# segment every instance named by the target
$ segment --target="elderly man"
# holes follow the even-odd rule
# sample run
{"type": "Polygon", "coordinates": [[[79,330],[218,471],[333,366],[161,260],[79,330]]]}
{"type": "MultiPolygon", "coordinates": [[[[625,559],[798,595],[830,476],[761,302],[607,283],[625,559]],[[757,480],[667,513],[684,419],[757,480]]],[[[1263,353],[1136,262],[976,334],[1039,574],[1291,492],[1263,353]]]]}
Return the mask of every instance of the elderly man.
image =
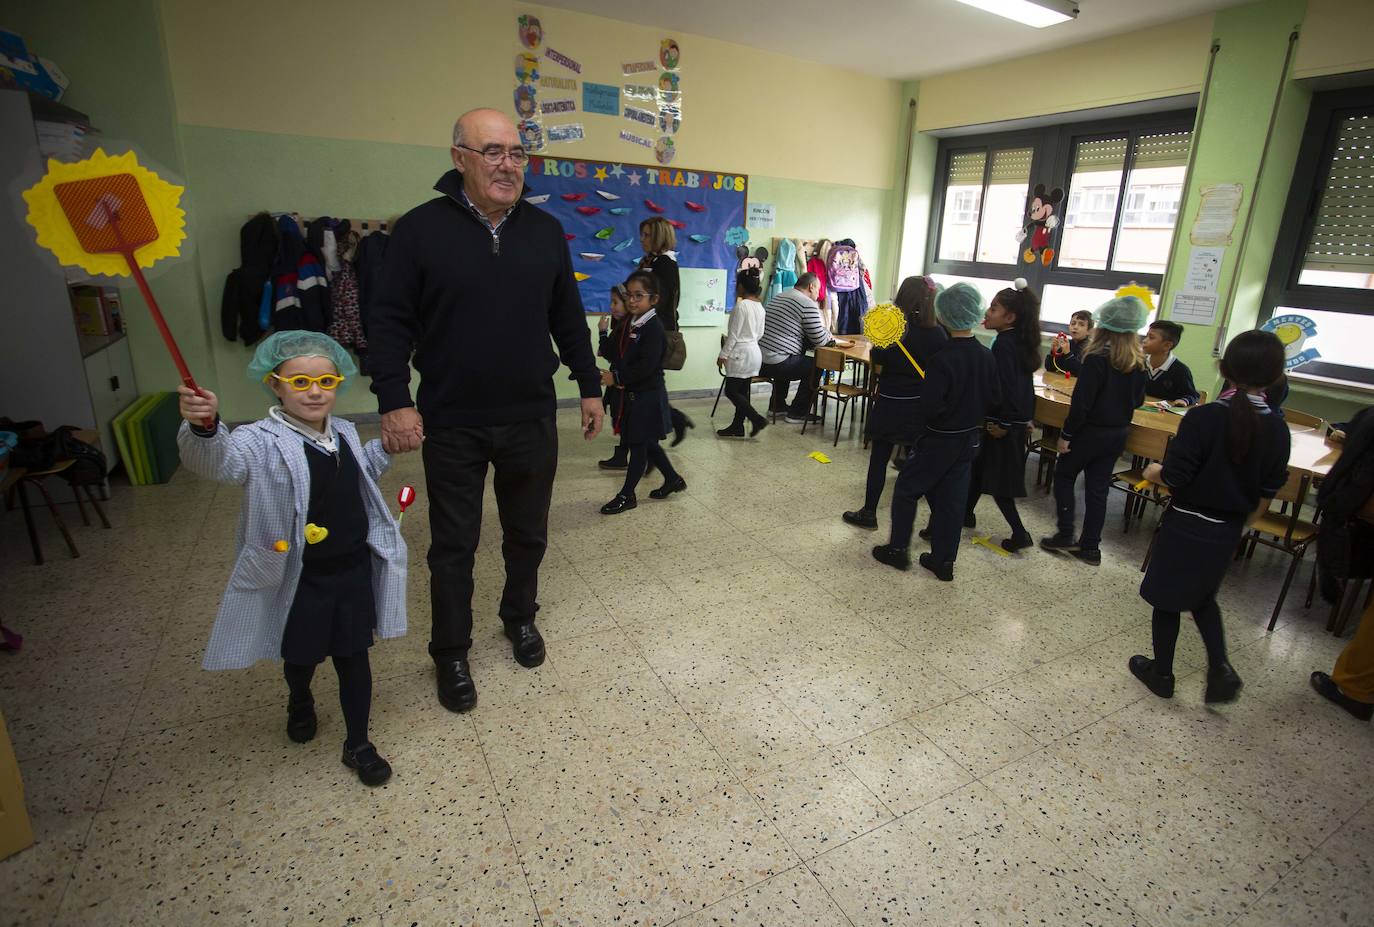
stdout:
{"type": "Polygon", "coordinates": [[[490,464],[503,538],[506,581],[499,611],[516,660],[527,668],[542,664],[546,649],[535,624],[538,569],[547,545],[547,522],[557,461],[554,374],[563,360],[580,386],[582,430],[589,441],[603,424],[599,376],[563,230],[556,218],[520,200],[527,157],[514,124],[500,111],[479,108],[462,116],[455,125],[451,153],[454,167],[435,183],[440,196],[408,212],[395,226],[369,322],[370,365],[382,420],[382,444],[391,454],[422,448],[432,536],[428,557],[431,574],[432,630],[429,651],[435,661],[439,701],[458,713],[474,708],[478,696],[468,662],[472,625],[473,562],[478,542],[487,469],[490,464]],[[409,390],[411,357],[421,377],[417,411],[409,390]]]}
{"type": "Polygon", "coordinates": [[[799,276],[793,289],[785,290],[769,300],[765,308],[764,331],[759,341],[763,362],[759,373],[773,380],[774,387],[770,410],[782,412],[792,380],[800,381],[796,394],[786,412],[786,422],[802,425],[810,415],[812,421],[819,421],[810,412],[816,389],[816,377],[813,356],[807,352],[810,347],[836,346],[845,347],[850,343],[833,338],[823,325],[817,300],[820,290],[820,281],[816,274],[807,272],[799,276]]]}

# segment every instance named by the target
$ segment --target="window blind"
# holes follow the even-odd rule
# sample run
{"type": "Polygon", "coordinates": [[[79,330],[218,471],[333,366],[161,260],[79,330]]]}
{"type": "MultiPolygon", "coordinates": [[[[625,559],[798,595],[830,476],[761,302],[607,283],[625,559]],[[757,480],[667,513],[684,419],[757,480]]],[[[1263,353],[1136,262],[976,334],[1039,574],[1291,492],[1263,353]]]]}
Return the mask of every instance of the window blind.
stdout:
{"type": "Polygon", "coordinates": [[[1133,164],[1135,168],[1181,167],[1187,164],[1191,140],[1191,131],[1138,136],[1135,144],[1133,164]]]}
{"type": "Polygon", "coordinates": [[[1374,113],[1368,112],[1345,117],[1340,123],[1311,235],[1303,257],[1303,269],[1374,274],[1374,146],[1374,113]]]}
{"type": "Polygon", "coordinates": [[[982,186],[987,154],[983,151],[957,153],[951,156],[950,160],[948,186],[982,186]]]}
{"type": "Polygon", "coordinates": [[[1029,180],[1031,164],[1034,148],[1023,148],[997,150],[993,156],[990,183],[995,185],[1016,184],[1027,184],[1029,180]]]}

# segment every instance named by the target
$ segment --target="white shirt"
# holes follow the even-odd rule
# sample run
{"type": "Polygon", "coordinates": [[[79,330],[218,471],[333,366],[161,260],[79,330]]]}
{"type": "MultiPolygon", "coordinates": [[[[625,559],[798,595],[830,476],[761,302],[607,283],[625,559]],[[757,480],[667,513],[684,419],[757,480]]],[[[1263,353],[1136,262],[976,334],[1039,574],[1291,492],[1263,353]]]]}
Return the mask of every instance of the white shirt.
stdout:
{"type": "Polygon", "coordinates": [[[762,363],[762,356],[758,341],[763,332],[765,321],[765,310],[760,302],[750,299],[738,299],[730,316],[727,337],[718,356],[725,358],[725,373],[727,377],[748,378],[758,374],[762,363]]]}

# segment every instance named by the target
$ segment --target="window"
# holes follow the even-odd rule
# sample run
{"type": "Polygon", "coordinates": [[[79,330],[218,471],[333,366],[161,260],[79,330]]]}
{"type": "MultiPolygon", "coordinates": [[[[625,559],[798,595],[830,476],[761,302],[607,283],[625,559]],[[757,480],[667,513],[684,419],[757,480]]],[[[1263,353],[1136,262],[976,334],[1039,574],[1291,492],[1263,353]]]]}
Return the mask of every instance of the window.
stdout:
{"type": "Polygon", "coordinates": [[[1073,124],[1014,133],[943,140],[937,164],[938,209],[932,218],[927,267],[931,274],[1003,283],[1021,275],[1042,295],[1044,329],[1064,330],[1073,310],[1094,307],[1121,285],[1134,281],[1157,289],[1166,268],[1180,206],[1191,139],[1191,110],[1108,122],[1073,124]],[[1036,248],[1028,211],[1036,184],[1064,193],[1054,210],[1059,227],[1049,231],[1047,247],[1036,248]]]}
{"type": "Polygon", "coordinates": [[[1321,356],[1291,369],[1296,374],[1374,385],[1374,269],[1374,86],[1314,95],[1265,292],[1262,318],[1288,313],[1306,316],[1316,324],[1316,334],[1305,340],[1304,349],[1315,349],[1321,356]]]}

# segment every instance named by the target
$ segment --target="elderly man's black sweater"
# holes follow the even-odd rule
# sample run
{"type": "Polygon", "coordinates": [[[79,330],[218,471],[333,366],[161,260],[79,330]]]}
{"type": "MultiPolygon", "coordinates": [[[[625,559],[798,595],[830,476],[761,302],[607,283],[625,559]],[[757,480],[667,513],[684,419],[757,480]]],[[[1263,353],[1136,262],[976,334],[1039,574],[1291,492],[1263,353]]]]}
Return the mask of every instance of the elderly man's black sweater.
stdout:
{"type": "Polygon", "coordinates": [[[518,202],[495,236],[463,201],[461,176],[455,169],[442,176],[434,188],[444,194],[404,214],[392,235],[367,331],[372,384],[382,414],[410,405],[410,360],[421,377],[417,405],[427,427],[509,424],[553,415],[555,407],[554,375],[561,361],[569,367],[583,398],[600,398],[600,379],[562,225],[554,217],[527,203],[518,202]]]}

